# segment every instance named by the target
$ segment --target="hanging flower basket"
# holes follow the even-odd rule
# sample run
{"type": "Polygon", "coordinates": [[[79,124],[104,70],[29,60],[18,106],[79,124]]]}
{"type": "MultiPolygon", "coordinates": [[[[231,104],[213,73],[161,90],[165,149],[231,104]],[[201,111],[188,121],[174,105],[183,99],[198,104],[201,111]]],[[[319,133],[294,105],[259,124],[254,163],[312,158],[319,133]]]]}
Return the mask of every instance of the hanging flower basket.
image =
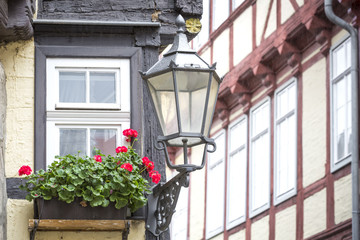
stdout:
{"type": "Polygon", "coordinates": [[[150,193],[148,181],[143,176],[146,170],[154,183],[159,183],[161,176],[157,171],[154,171],[154,163],[146,157],[141,158],[132,148],[138,134],[136,130],[128,129],[122,133],[127,137],[127,141],[132,142],[130,147],[120,146],[115,149],[115,156],[110,155],[106,156],[98,150],[94,157],[82,156],[76,155],[56,156],[57,160],[48,166],[47,170],[40,170],[32,175],[30,166],[22,166],[19,170],[19,175],[26,175],[25,179],[28,180],[19,188],[28,192],[26,199],[30,201],[37,200],[40,217],[52,219],[59,218],[69,218],[72,214],[75,218],[78,216],[82,219],[95,219],[99,217],[102,219],[119,219],[119,217],[125,218],[127,211],[122,209],[127,207],[132,213],[146,204],[147,199],[143,194],[150,193]]]}

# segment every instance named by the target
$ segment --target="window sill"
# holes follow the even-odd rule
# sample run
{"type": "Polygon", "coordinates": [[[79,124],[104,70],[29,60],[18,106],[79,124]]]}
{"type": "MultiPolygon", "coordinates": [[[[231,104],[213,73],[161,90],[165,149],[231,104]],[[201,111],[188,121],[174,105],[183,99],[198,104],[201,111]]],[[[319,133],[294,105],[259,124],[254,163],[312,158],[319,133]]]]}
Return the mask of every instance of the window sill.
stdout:
{"type": "Polygon", "coordinates": [[[126,230],[129,225],[131,221],[127,220],[74,220],[52,219],[40,219],[42,220],[34,219],[29,219],[28,230],[31,231],[35,229],[35,227],[37,231],[122,231],[126,230]]]}

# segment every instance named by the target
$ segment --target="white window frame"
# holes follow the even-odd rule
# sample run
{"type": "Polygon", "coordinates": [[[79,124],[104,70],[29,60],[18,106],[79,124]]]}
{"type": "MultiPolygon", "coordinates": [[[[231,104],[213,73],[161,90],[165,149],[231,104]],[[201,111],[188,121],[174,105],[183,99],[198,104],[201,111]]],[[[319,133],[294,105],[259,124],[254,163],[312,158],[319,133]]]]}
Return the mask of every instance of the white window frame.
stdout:
{"type": "MultiPolygon", "coordinates": [[[[222,158],[218,159],[211,167],[210,164],[212,155],[208,153],[207,170],[207,174],[206,207],[206,240],[224,231],[224,224],[225,188],[225,167],[226,145],[226,134],[225,130],[221,130],[220,132],[216,134],[213,138],[215,142],[222,136],[224,141],[222,144],[224,148],[224,152],[222,158]],[[219,218],[219,225],[214,228],[215,229],[210,229],[209,223],[209,219],[211,218],[210,212],[214,211],[218,211],[219,218]],[[210,178],[214,179],[218,181],[223,181],[222,189],[216,189],[212,186],[210,186],[210,178]],[[211,169],[216,167],[221,167],[219,171],[222,171],[222,176],[215,176],[217,177],[211,176],[211,169]],[[216,203],[216,207],[212,206],[209,203],[210,199],[213,200],[211,197],[210,191],[213,191],[218,198],[216,203]]],[[[216,143],[218,150],[221,144],[216,143]]],[[[211,154],[217,154],[216,153],[211,154]]]]}
{"type": "Polygon", "coordinates": [[[274,132],[274,175],[273,173],[274,179],[274,205],[277,205],[282,202],[297,194],[297,132],[297,128],[298,124],[297,117],[297,78],[292,78],[276,90],[274,95],[275,97],[274,132]],[[285,121],[290,117],[294,117],[295,121],[294,138],[293,146],[295,150],[293,158],[294,162],[293,163],[293,167],[292,172],[293,176],[287,181],[292,181],[292,186],[284,193],[278,194],[278,184],[280,180],[278,178],[278,172],[279,164],[277,156],[279,154],[277,146],[279,136],[277,135],[278,129],[279,124],[285,121]],[[283,116],[278,117],[278,108],[279,100],[278,96],[285,91],[294,86],[295,90],[294,96],[289,96],[294,98],[294,105],[295,103],[294,109],[288,112],[283,116]]]}
{"type": "Polygon", "coordinates": [[[271,172],[270,165],[270,158],[271,150],[270,148],[271,144],[270,139],[271,141],[270,134],[271,136],[270,127],[270,122],[271,102],[269,96],[262,101],[250,109],[250,137],[249,148],[250,154],[249,152],[250,157],[249,164],[249,182],[250,180],[249,187],[249,214],[250,218],[255,216],[266,210],[270,207],[270,170],[271,172]],[[268,193],[266,197],[266,202],[261,206],[253,210],[253,177],[254,179],[253,172],[254,170],[252,165],[254,160],[252,151],[254,142],[258,139],[267,133],[268,148],[269,152],[268,153],[268,157],[264,160],[267,162],[267,166],[262,165],[262,167],[267,167],[266,171],[268,171],[268,179],[264,179],[268,182],[263,184],[267,186],[268,193]],[[253,116],[256,111],[264,106],[266,104],[268,104],[268,111],[267,128],[257,135],[253,136],[253,116]]]}
{"type": "Polygon", "coordinates": [[[61,109],[113,109],[126,111],[130,111],[130,90],[130,81],[123,81],[129,74],[129,61],[125,59],[111,59],[95,58],[91,59],[75,58],[49,58],[46,60],[47,68],[46,66],[47,84],[47,110],[49,111],[61,109]],[[61,103],[59,100],[59,72],[69,72],[72,71],[80,71],[86,73],[86,93],[87,101],[89,101],[89,72],[115,72],[115,95],[116,103],[61,103]]]}
{"type": "MultiPolygon", "coordinates": [[[[60,147],[60,140],[59,135],[60,128],[82,128],[117,129],[116,145],[128,145],[122,135],[122,131],[130,127],[130,59],[96,58],[47,58],[46,63],[46,91],[47,89],[46,99],[46,167],[54,161],[56,155],[59,155],[60,147]],[[116,104],[92,104],[94,103],[80,104],[76,103],[72,104],[59,103],[59,69],[72,70],[91,70],[95,69],[100,72],[111,70],[117,72],[117,100],[116,104]]],[[[87,151],[86,155],[90,155],[91,148],[87,151]]]]}
{"type": "Polygon", "coordinates": [[[246,221],[246,208],[247,186],[247,156],[248,124],[248,119],[246,115],[244,115],[229,125],[228,136],[228,153],[227,162],[228,160],[227,169],[227,202],[226,217],[227,215],[226,224],[226,229],[228,230],[246,221]],[[239,191],[243,192],[243,206],[240,206],[245,214],[239,216],[235,219],[230,219],[230,212],[233,212],[230,208],[230,193],[229,184],[231,184],[231,177],[230,171],[234,169],[244,182],[244,189],[239,184],[239,191]],[[238,136],[245,139],[244,140],[242,145],[237,145],[235,149],[231,149],[232,144],[231,139],[232,133],[232,129],[243,124],[245,125],[245,132],[244,136],[238,136]],[[231,163],[231,157],[241,151],[245,151],[245,159],[240,159],[244,161],[245,166],[240,169],[236,169],[232,168],[231,163]]]}
{"type": "MultiPolygon", "coordinates": [[[[335,45],[331,47],[330,52],[330,99],[331,129],[331,172],[334,172],[343,167],[351,162],[351,149],[348,149],[348,153],[345,153],[344,157],[338,160],[336,156],[337,151],[335,142],[335,138],[337,134],[336,131],[336,122],[337,120],[335,110],[335,92],[334,94],[335,89],[334,84],[335,84],[341,81],[346,81],[346,78],[350,78],[349,83],[347,84],[351,84],[351,56],[344,56],[348,61],[348,67],[342,72],[338,76],[334,76],[334,67],[333,67],[335,63],[334,58],[334,53],[338,47],[346,47],[345,43],[346,44],[351,44],[350,38],[351,37],[347,36],[335,45]]],[[[351,127],[351,119],[346,119],[345,124],[350,120],[350,129],[351,127]]],[[[351,112],[351,101],[350,104],[350,108],[346,110],[351,112]]],[[[348,124],[345,128],[349,128],[348,124]]],[[[347,112],[345,115],[347,116],[347,112]]],[[[346,92],[346,85],[345,90],[346,92]]],[[[345,52],[346,55],[346,49],[345,52]]],[[[351,50],[351,45],[350,48],[351,50]]]]}

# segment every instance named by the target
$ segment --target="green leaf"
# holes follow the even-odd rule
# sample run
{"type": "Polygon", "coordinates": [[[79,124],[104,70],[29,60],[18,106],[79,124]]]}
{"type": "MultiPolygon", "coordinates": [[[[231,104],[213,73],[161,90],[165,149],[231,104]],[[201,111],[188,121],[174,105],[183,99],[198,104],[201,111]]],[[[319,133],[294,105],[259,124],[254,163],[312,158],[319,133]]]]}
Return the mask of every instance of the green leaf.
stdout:
{"type": "Polygon", "coordinates": [[[32,201],[33,199],[33,198],[30,193],[26,195],[25,199],[29,201],[32,201]]]}
{"type": "Polygon", "coordinates": [[[75,186],[71,184],[68,185],[63,187],[65,188],[63,189],[67,189],[66,190],[71,192],[75,190],[75,186]]]}
{"type": "Polygon", "coordinates": [[[83,199],[86,201],[90,201],[89,202],[93,200],[93,197],[90,190],[86,190],[83,195],[83,199]]]}
{"type": "Polygon", "coordinates": [[[105,198],[101,206],[103,207],[107,207],[109,205],[110,201],[106,199],[105,198]]]}
{"type": "Polygon", "coordinates": [[[116,201],[115,208],[117,209],[121,209],[121,208],[126,206],[128,202],[128,200],[124,198],[117,198],[116,201]]]}
{"type": "Polygon", "coordinates": [[[97,196],[91,201],[90,202],[91,207],[99,206],[103,204],[104,198],[103,196],[97,196]]]}

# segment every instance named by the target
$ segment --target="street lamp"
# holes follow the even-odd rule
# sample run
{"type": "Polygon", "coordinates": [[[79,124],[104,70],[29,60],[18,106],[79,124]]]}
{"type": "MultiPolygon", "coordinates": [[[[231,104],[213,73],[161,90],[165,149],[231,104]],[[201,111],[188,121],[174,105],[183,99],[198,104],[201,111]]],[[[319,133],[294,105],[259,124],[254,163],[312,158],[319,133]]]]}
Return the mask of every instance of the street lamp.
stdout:
{"type": "Polygon", "coordinates": [[[146,72],[141,74],[143,79],[147,82],[161,127],[164,136],[157,136],[157,144],[156,149],[164,151],[167,164],[169,168],[178,170],[179,174],[164,184],[160,184],[155,187],[152,194],[148,198],[148,213],[146,225],[147,229],[157,236],[167,229],[171,221],[180,191],[181,186],[188,187],[189,180],[188,174],[193,171],[198,170],[203,168],[205,164],[206,151],[211,152],[215,151],[216,147],[213,139],[209,139],[209,134],[219,87],[221,80],[215,70],[215,65],[210,66],[193,50],[189,46],[185,32],[185,21],[180,14],[175,21],[178,28],[173,45],[160,61],[159,61],[146,72]],[[203,157],[200,165],[190,164],[187,156],[188,148],[202,145],[203,149],[203,157]],[[167,147],[178,147],[183,148],[184,156],[183,164],[175,165],[170,161],[167,147]],[[208,149],[209,144],[212,148],[208,149]]]}

